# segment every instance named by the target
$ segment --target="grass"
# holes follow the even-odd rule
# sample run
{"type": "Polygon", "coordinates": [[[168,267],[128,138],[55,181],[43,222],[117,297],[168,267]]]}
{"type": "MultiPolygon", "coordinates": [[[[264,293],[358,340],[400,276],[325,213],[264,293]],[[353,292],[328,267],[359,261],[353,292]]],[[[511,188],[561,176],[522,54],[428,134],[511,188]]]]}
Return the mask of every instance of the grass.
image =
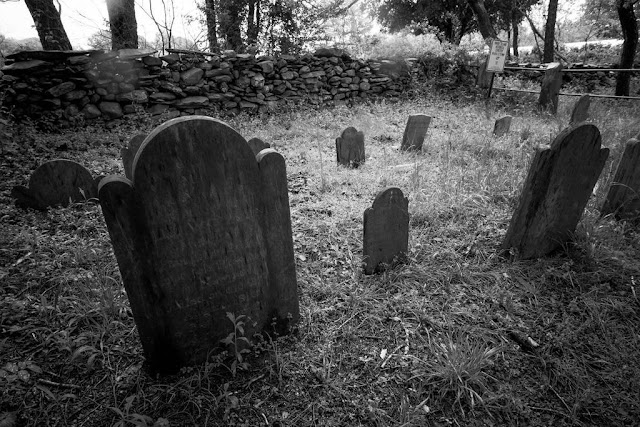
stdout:
{"type": "Polygon", "coordinates": [[[637,133],[638,108],[633,102],[592,100],[591,113],[612,153],[571,244],[558,254],[540,260],[508,261],[497,254],[536,145],[547,144],[569,120],[571,102],[562,97],[558,117],[534,114],[530,97],[498,94],[493,100],[447,101],[427,94],[397,103],[378,102],[331,109],[301,108],[263,117],[238,116],[225,119],[248,139],[257,135],[286,157],[301,314],[296,336],[259,336],[250,352],[238,352],[234,342],[240,338],[241,312],[229,323],[230,351],[169,377],[152,377],[142,369],[143,354],[99,206],[85,203],[43,212],[17,210],[9,197],[10,187],[26,183],[30,172],[44,160],[63,156],[84,163],[93,173],[123,173],[118,152],[130,136],[154,127],[145,117],[109,129],[95,128],[49,135],[26,127],[16,132],[0,163],[0,424],[34,426],[257,426],[634,425],[640,417],[640,351],[638,290],[640,239],[635,226],[599,218],[598,211],[626,140],[637,133]],[[376,276],[362,275],[362,215],[378,191],[387,186],[399,186],[410,200],[410,245],[406,263],[376,276]],[[347,125],[365,131],[367,162],[356,170],[336,166],[334,140],[347,125]],[[416,112],[434,116],[422,155],[398,152],[407,116],[416,112]],[[506,113],[514,116],[511,133],[499,139],[490,136],[494,120],[506,113]]]}

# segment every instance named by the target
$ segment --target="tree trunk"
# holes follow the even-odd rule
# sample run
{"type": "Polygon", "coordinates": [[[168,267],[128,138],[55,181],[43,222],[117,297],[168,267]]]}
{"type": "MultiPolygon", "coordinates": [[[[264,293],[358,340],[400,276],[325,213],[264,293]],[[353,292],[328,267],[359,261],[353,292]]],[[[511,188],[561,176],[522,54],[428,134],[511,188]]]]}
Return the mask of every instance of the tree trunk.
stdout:
{"type": "MultiPolygon", "coordinates": [[[[638,43],[638,27],[634,10],[634,2],[627,0],[617,0],[617,9],[624,39],[621,52],[619,68],[632,68],[636,50],[638,43]]],[[[615,95],[620,96],[629,96],[631,74],[627,72],[619,72],[616,81],[616,90],[615,95]]]]}
{"type": "Polygon", "coordinates": [[[252,45],[256,43],[259,35],[260,5],[259,0],[249,0],[248,3],[247,31],[247,44],[252,45]]]}
{"type": "Polygon", "coordinates": [[[221,32],[224,36],[228,48],[237,51],[241,51],[244,45],[241,34],[241,28],[243,21],[243,13],[245,1],[233,0],[220,0],[218,14],[218,19],[221,32]]]}
{"type": "Polygon", "coordinates": [[[550,0],[549,4],[546,24],[545,28],[544,47],[543,61],[548,63],[554,61],[554,47],[555,31],[557,10],[558,4],[558,0],[550,0]]]}
{"type": "Polygon", "coordinates": [[[486,9],[484,4],[484,0],[467,0],[467,1],[476,17],[479,29],[483,38],[488,45],[491,40],[497,38],[497,34],[492,24],[488,13],[486,9]]]}
{"type": "Polygon", "coordinates": [[[138,49],[138,44],[137,23],[136,21],[134,0],[107,0],[107,8],[112,40],[112,50],[125,49],[138,49]]]}
{"type": "Polygon", "coordinates": [[[53,4],[53,0],[24,0],[27,6],[33,19],[37,31],[44,50],[72,50],[71,44],[61,21],[60,14],[53,4]]]}
{"type": "Polygon", "coordinates": [[[209,44],[209,49],[212,53],[219,49],[217,35],[217,20],[216,15],[215,0],[205,0],[205,6],[204,10],[207,28],[207,36],[209,44]]]}
{"type": "Polygon", "coordinates": [[[519,57],[518,46],[519,40],[519,35],[518,20],[517,15],[514,10],[514,13],[512,14],[512,18],[513,44],[512,42],[513,48],[513,54],[515,57],[519,57]]]}

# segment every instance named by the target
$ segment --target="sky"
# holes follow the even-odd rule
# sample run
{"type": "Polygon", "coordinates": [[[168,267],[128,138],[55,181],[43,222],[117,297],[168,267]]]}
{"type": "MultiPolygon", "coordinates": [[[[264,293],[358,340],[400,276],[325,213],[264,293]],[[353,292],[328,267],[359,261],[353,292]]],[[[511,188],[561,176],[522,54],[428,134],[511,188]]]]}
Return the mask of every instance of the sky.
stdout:
{"type": "MultiPolygon", "coordinates": [[[[58,0],[62,8],[61,18],[64,26],[73,48],[77,50],[88,48],[87,42],[90,36],[100,29],[106,28],[105,22],[108,18],[106,0],[58,0]]],[[[0,33],[8,38],[21,39],[33,37],[38,38],[32,18],[24,1],[0,2],[0,33]]],[[[176,15],[174,26],[174,36],[184,37],[192,40],[199,36],[201,29],[196,25],[187,23],[185,17],[190,14],[197,17],[196,0],[174,0],[176,15]]],[[[148,39],[153,40],[158,31],[153,21],[149,16],[149,4],[153,8],[154,14],[160,21],[162,6],[162,0],[136,0],[136,17],[138,25],[138,33],[148,39]]],[[[166,4],[171,4],[173,0],[165,0],[166,4]]]]}

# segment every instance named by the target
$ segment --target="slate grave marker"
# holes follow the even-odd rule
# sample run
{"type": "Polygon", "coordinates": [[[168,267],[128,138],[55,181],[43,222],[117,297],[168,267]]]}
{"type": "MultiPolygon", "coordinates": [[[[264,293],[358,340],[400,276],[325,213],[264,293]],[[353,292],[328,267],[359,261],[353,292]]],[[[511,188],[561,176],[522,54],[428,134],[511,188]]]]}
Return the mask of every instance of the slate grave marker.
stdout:
{"type": "Polygon", "coordinates": [[[395,187],[390,187],[378,192],[371,207],[366,209],[364,213],[364,231],[363,244],[364,268],[365,274],[373,274],[381,271],[408,252],[408,235],[409,225],[408,200],[400,189],[395,187]]]}
{"type": "Polygon", "coordinates": [[[510,130],[511,123],[513,116],[507,115],[495,121],[493,132],[494,137],[501,137],[507,134],[510,130]]]}
{"type": "Polygon", "coordinates": [[[337,163],[344,166],[356,168],[365,162],[364,132],[358,131],[353,127],[348,127],[342,132],[341,136],[337,138],[335,143],[336,147],[337,163]]]}
{"type": "Polygon", "coordinates": [[[402,143],[400,149],[403,151],[421,151],[431,119],[433,119],[429,116],[420,114],[421,115],[410,115],[403,135],[402,143]]]}
{"type": "Polygon", "coordinates": [[[139,148],[146,137],[146,134],[137,134],[130,139],[127,147],[121,148],[121,155],[123,163],[125,175],[128,179],[132,179],[132,168],[133,160],[139,148]]]}
{"type": "Polygon", "coordinates": [[[56,159],[44,163],[37,168],[30,177],[28,187],[20,186],[15,186],[12,190],[11,194],[15,199],[16,206],[23,208],[29,208],[44,210],[49,207],[61,205],[67,207],[70,201],[75,203],[97,198],[97,183],[102,177],[94,179],[89,171],[85,167],[74,161],[63,159],[56,159]]]}
{"type": "Polygon", "coordinates": [[[554,62],[547,65],[547,68],[542,83],[538,101],[538,105],[540,109],[551,112],[553,114],[557,113],[559,95],[562,84],[562,64],[554,62]]]}
{"type": "Polygon", "coordinates": [[[589,117],[589,110],[591,99],[589,94],[583,95],[577,100],[572,112],[570,122],[570,126],[575,125],[586,121],[589,117]]]}
{"type": "Polygon", "coordinates": [[[99,188],[102,208],[149,368],[154,372],[175,372],[183,366],[203,363],[234,328],[225,313],[248,316],[244,334],[247,338],[275,323],[280,333],[286,333],[299,320],[299,311],[285,165],[283,156],[271,149],[262,150],[256,157],[244,138],[225,123],[209,117],[189,116],[170,120],[151,132],[137,152],[132,165],[133,181],[117,175],[105,178],[99,188]]]}
{"type": "Polygon", "coordinates": [[[636,219],[640,217],[640,133],[629,140],[626,145],[604,203],[601,210],[602,215],[614,214],[617,219],[636,219]]]}
{"type": "Polygon", "coordinates": [[[270,145],[270,144],[263,141],[259,138],[255,137],[248,140],[248,143],[255,155],[256,155],[261,151],[264,149],[272,147],[270,145]]]}
{"type": "Polygon", "coordinates": [[[514,212],[502,246],[503,250],[513,250],[518,258],[524,259],[544,256],[560,248],[570,240],[609,154],[608,148],[601,148],[601,137],[598,128],[591,124],[583,124],[576,127],[566,129],[557,136],[550,146],[539,147],[530,166],[523,188],[518,207],[514,212]]]}

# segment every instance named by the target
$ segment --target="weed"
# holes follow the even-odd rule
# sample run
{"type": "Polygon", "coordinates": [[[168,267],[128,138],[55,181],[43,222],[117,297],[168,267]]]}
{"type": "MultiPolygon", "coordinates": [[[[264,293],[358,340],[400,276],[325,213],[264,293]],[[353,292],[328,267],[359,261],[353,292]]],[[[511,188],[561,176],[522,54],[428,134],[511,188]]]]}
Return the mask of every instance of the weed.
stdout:
{"type": "Polygon", "coordinates": [[[233,331],[225,338],[220,341],[230,348],[233,360],[229,368],[228,368],[234,378],[238,370],[248,370],[249,364],[245,359],[245,355],[249,353],[250,351],[247,347],[251,345],[250,341],[245,335],[245,322],[246,316],[244,315],[235,316],[233,313],[227,312],[227,317],[233,326],[233,331]]]}

